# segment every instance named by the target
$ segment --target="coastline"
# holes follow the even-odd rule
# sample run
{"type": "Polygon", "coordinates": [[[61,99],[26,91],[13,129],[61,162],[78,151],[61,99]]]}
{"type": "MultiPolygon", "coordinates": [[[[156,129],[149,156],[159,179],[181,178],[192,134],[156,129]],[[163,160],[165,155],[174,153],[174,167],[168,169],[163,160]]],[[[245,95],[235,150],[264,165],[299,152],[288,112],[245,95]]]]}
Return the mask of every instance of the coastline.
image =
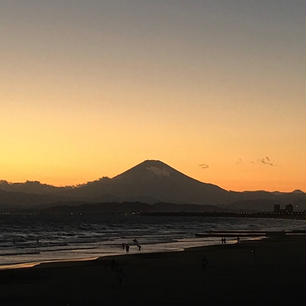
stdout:
{"type": "MultiPolygon", "coordinates": [[[[121,246],[120,245],[116,251],[109,253],[105,253],[98,256],[90,256],[75,258],[66,258],[46,260],[42,260],[25,262],[8,264],[4,264],[0,265],[0,271],[4,270],[21,269],[32,268],[43,265],[48,264],[61,264],[59,265],[81,262],[87,262],[97,260],[101,260],[105,258],[121,256],[128,256],[134,255],[136,256],[144,254],[150,254],[174,252],[180,252],[195,248],[203,248],[215,246],[219,246],[220,242],[215,241],[210,243],[210,242],[201,240],[201,238],[194,238],[194,244],[199,244],[195,246],[185,246],[184,248],[182,241],[167,242],[151,244],[155,249],[138,251],[134,252],[127,253],[121,250],[121,246]],[[172,249],[168,249],[161,246],[172,245],[172,249]],[[180,243],[182,246],[180,247],[180,243]]],[[[244,242],[250,241],[266,239],[268,237],[257,235],[240,236],[244,239],[241,243],[246,243],[244,242]]],[[[233,235],[227,236],[226,234],[222,236],[228,237],[233,239],[227,241],[227,245],[231,245],[236,244],[236,240],[234,240],[233,235]]],[[[205,238],[211,238],[216,237],[212,235],[209,235],[205,238]]],[[[221,238],[221,236],[217,236],[221,238]]]]}

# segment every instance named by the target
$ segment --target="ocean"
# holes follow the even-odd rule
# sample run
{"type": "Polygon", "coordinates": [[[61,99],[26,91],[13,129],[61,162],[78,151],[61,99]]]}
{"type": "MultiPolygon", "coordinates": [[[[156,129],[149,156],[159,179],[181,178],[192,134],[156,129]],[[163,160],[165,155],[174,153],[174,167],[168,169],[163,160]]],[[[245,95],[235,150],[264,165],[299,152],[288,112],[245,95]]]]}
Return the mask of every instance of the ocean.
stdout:
{"type": "MultiPolygon", "coordinates": [[[[122,247],[123,243],[131,245],[129,253],[162,252],[180,251],[184,248],[220,244],[221,237],[214,237],[208,234],[207,237],[196,237],[200,233],[207,233],[211,231],[282,231],[305,230],[306,224],[304,220],[281,219],[203,217],[186,217],[123,215],[113,215],[88,217],[84,216],[74,216],[62,218],[31,216],[33,215],[0,215],[0,269],[14,267],[31,266],[43,262],[93,259],[101,256],[126,254],[122,247]],[[138,241],[141,246],[141,252],[132,240],[138,241]]],[[[257,237],[242,236],[241,240],[248,239],[261,239],[262,237],[259,233],[257,237]]],[[[227,243],[236,243],[236,237],[227,237],[227,243]]]]}

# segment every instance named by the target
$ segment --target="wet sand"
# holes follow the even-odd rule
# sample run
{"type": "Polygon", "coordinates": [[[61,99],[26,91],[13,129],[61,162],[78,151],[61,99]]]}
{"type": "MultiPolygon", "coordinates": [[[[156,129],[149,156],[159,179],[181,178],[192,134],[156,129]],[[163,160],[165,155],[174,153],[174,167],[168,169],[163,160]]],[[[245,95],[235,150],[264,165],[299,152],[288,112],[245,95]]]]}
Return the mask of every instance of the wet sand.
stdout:
{"type": "Polygon", "coordinates": [[[25,269],[0,270],[0,305],[102,305],[229,305],[291,305],[305,305],[305,236],[287,236],[267,239],[260,241],[249,241],[236,245],[224,245],[194,248],[181,252],[159,253],[106,257],[91,261],[54,263],[48,263],[25,269]]]}

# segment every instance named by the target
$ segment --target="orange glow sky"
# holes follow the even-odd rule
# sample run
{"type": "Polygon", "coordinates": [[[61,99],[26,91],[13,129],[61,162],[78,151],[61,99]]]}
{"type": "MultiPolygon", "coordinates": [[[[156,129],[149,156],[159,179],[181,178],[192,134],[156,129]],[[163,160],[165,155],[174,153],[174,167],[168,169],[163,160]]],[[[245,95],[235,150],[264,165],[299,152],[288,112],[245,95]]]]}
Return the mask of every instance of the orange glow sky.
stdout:
{"type": "Polygon", "coordinates": [[[0,154],[0,178],[13,182],[31,180],[58,185],[78,184],[104,176],[112,177],[146,159],[158,159],[201,181],[213,183],[230,190],[271,190],[290,191],[296,189],[306,190],[305,94],[304,90],[305,68],[305,2],[300,0],[240,1],[236,0],[218,1],[159,1],[126,1],[68,0],[40,1],[36,0],[20,1],[5,0],[0,3],[1,68],[0,73],[0,127],[1,131],[0,154]]]}

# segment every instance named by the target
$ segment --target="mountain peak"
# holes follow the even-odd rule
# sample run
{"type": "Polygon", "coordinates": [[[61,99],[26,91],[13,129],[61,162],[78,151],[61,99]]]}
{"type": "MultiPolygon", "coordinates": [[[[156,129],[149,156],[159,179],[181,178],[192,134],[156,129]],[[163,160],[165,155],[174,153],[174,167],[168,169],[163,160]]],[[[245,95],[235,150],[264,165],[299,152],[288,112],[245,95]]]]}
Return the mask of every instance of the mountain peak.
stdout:
{"type": "Polygon", "coordinates": [[[134,167],[143,166],[148,166],[163,167],[169,167],[168,165],[163,162],[159,160],[146,160],[144,161],[134,167]]]}
{"type": "Polygon", "coordinates": [[[113,178],[116,179],[131,178],[131,176],[140,180],[143,180],[149,176],[150,178],[157,177],[170,176],[173,172],[180,173],[174,169],[163,162],[159,160],[146,160],[142,162],[133,167],[119,175],[113,178]]]}

